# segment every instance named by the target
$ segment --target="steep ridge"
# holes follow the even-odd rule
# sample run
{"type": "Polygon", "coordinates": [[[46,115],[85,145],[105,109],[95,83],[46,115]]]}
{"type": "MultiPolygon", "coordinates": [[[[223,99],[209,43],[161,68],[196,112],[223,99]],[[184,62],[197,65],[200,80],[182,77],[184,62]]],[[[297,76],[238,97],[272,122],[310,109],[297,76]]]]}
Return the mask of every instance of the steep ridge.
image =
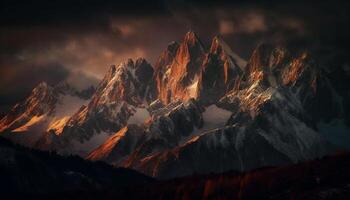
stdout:
{"type": "Polygon", "coordinates": [[[200,66],[204,57],[205,51],[203,46],[198,37],[194,32],[190,31],[185,36],[184,40],[178,47],[174,44],[170,49],[169,53],[177,47],[176,53],[174,57],[171,61],[171,64],[167,64],[166,60],[164,58],[164,62],[159,62],[167,67],[161,66],[156,67],[159,68],[167,68],[163,74],[161,81],[158,86],[159,90],[159,97],[163,102],[167,104],[178,99],[188,100],[188,99],[197,97],[197,87],[196,85],[199,77],[198,77],[201,70],[200,66]]]}
{"type": "Polygon", "coordinates": [[[243,73],[244,67],[245,69],[246,62],[234,53],[232,51],[230,48],[223,40],[219,35],[213,38],[211,46],[210,51],[206,56],[202,64],[202,72],[200,76],[199,83],[200,90],[199,93],[199,98],[203,103],[208,104],[216,103],[218,99],[222,97],[227,91],[231,90],[236,82],[239,81],[243,73]]]}
{"type": "Polygon", "coordinates": [[[125,158],[134,150],[136,145],[141,139],[141,138],[145,136],[144,129],[135,125],[128,125],[106,140],[107,141],[91,153],[89,155],[86,159],[94,161],[100,160],[116,165],[124,161],[125,158]]]}
{"type": "Polygon", "coordinates": [[[118,67],[112,65],[107,73],[99,85],[96,91],[88,105],[83,107],[62,125],[62,132],[58,138],[54,132],[52,132],[46,135],[37,145],[40,149],[54,149],[64,153],[74,153],[82,156],[86,156],[88,152],[102,144],[109,136],[119,130],[128,123],[128,120],[134,115],[138,115],[138,121],[143,121],[148,117],[148,112],[145,107],[149,101],[155,97],[156,93],[152,88],[154,88],[152,84],[153,69],[151,65],[146,62],[142,57],[134,61],[130,59],[126,62],[121,63],[118,67]]]}
{"type": "Polygon", "coordinates": [[[188,101],[190,98],[199,99],[205,104],[212,104],[225,94],[228,90],[232,89],[235,82],[242,75],[246,62],[236,54],[229,47],[220,36],[214,37],[209,52],[206,52],[199,38],[195,33],[190,31],[185,36],[184,40],[179,44],[175,42],[170,43],[166,50],[160,56],[156,64],[155,71],[155,78],[160,99],[163,103],[167,104],[177,100],[188,101]]]}
{"type": "Polygon", "coordinates": [[[86,90],[78,91],[65,82],[60,83],[53,87],[42,81],[36,88],[35,87],[27,99],[15,105],[10,112],[0,120],[0,131],[2,135],[26,146],[33,146],[38,139],[47,131],[51,130],[55,130],[60,133],[58,126],[61,123],[65,121],[81,106],[87,102],[94,90],[94,88],[89,88],[86,90]]]}
{"type": "Polygon", "coordinates": [[[167,47],[161,54],[158,59],[154,67],[154,79],[156,83],[157,91],[159,95],[160,99],[164,99],[164,101],[167,97],[167,93],[163,91],[163,88],[165,88],[169,78],[170,66],[172,63],[175,57],[177,51],[180,45],[176,42],[171,42],[167,47]]]}
{"type": "Polygon", "coordinates": [[[327,121],[331,118],[341,117],[341,109],[342,105],[337,100],[337,95],[325,74],[317,64],[315,60],[311,58],[310,54],[306,52],[293,56],[285,49],[281,48],[272,48],[271,46],[263,44],[257,47],[250,60],[248,66],[247,74],[251,74],[246,78],[253,82],[258,80],[268,87],[284,87],[294,93],[301,102],[306,112],[314,122],[316,122],[322,119],[327,121]]]}

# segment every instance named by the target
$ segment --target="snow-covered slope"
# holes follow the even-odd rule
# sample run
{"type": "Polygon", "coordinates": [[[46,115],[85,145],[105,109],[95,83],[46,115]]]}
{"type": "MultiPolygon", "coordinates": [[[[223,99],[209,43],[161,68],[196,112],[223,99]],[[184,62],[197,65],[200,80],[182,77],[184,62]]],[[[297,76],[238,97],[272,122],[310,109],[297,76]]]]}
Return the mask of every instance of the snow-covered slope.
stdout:
{"type": "Polygon", "coordinates": [[[194,134],[186,140],[172,148],[170,146],[166,149],[146,155],[142,158],[138,158],[139,162],[129,162],[126,166],[131,167],[150,175],[163,178],[168,178],[198,173],[221,172],[233,169],[243,171],[261,167],[290,163],[295,163],[304,160],[320,157],[326,154],[330,149],[327,142],[302,119],[304,112],[300,102],[288,102],[293,99],[288,92],[285,94],[277,89],[270,88],[260,94],[255,93],[261,88],[247,88],[253,95],[241,97],[237,95],[239,100],[238,111],[232,113],[216,106],[210,106],[202,113],[204,121],[204,126],[198,129],[196,134],[194,134]],[[206,129],[206,126],[213,126],[214,129],[206,129]]]}

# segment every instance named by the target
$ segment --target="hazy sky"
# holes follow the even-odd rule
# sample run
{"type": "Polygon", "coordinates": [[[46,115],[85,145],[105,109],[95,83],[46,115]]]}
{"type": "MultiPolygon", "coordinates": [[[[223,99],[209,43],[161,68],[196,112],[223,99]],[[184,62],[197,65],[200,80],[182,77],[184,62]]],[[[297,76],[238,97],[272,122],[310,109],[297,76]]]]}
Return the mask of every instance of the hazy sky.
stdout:
{"type": "Polygon", "coordinates": [[[67,80],[81,87],[96,83],[103,76],[110,64],[117,64],[129,58],[145,57],[152,65],[162,50],[173,40],[179,41],[188,30],[194,30],[208,47],[213,36],[220,33],[236,53],[247,59],[256,45],[262,42],[269,42],[279,45],[285,45],[292,49],[308,49],[312,51],[325,63],[336,66],[348,64],[349,60],[347,55],[349,42],[349,3],[345,1],[324,1],[320,3],[305,3],[305,1],[291,1],[280,3],[280,1],[270,1],[266,4],[261,1],[245,1],[241,3],[237,1],[161,1],[130,0],[126,2],[114,1],[96,1],[90,0],[68,1],[44,0],[28,1],[4,0],[0,4],[0,107],[6,107],[24,98],[36,84],[43,80],[53,84],[63,80],[67,80]]]}

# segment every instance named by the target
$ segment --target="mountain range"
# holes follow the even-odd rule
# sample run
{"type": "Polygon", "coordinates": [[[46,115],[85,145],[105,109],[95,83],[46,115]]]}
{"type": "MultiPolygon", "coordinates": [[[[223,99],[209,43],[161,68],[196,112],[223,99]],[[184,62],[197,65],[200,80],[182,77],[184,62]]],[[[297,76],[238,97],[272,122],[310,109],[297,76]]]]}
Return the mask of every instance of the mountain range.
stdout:
{"type": "Polygon", "coordinates": [[[198,36],[190,30],[181,42],[171,42],[161,54],[153,67],[144,58],[130,59],[118,65],[111,66],[97,87],[79,91],[66,83],[50,86],[44,82],[38,85],[26,100],[15,105],[10,112],[0,120],[0,129],[1,135],[17,143],[42,150],[55,151],[61,154],[74,154],[93,161],[103,161],[115,166],[130,168],[151,176],[165,179],[199,173],[224,172],[230,170],[245,171],[263,167],[289,164],[322,157],[336,150],[340,144],[331,139],[336,133],[327,131],[334,121],[341,121],[344,126],[342,131],[347,130],[350,124],[348,108],[350,95],[339,90],[325,71],[308,52],[292,53],[282,47],[274,47],[268,44],[260,44],[247,61],[238,56],[220,36],[214,36],[210,48],[205,47],[198,36]]]}

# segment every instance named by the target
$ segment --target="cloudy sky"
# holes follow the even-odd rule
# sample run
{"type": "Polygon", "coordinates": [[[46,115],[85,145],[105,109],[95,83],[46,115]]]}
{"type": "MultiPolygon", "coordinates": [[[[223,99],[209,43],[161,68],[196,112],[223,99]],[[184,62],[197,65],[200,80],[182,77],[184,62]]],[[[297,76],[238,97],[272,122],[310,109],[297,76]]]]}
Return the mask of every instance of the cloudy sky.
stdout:
{"type": "Polygon", "coordinates": [[[256,45],[262,42],[269,42],[278,45],[284,45],[293,50],[308,49],[318,56],[325,65],[339,66],[348,64],[349,26],[349,3],[345,1],[324,1],[317,3],[308,3],[304,1],[270,1],[266,3],[259,1],[213,1],[157,0],[159,1],[129,0],[125,2],[115,1],[74,0],[52,1],[41,0],[33,1],[3,0],[0,4],[0,110],[6,108],[25,97],[35,85],[42,81],[46,81],[51,84],[66,80],[81,88],[91,84],[96,84],[111,64],[117,64],[129,58],[145,57],[149,62],[153,64],[162,50],[173,40],[179,41],[188,30],[194,30],[208,47],[213,36],[220,33],[236,53],[247,59],[256,45]]]}

